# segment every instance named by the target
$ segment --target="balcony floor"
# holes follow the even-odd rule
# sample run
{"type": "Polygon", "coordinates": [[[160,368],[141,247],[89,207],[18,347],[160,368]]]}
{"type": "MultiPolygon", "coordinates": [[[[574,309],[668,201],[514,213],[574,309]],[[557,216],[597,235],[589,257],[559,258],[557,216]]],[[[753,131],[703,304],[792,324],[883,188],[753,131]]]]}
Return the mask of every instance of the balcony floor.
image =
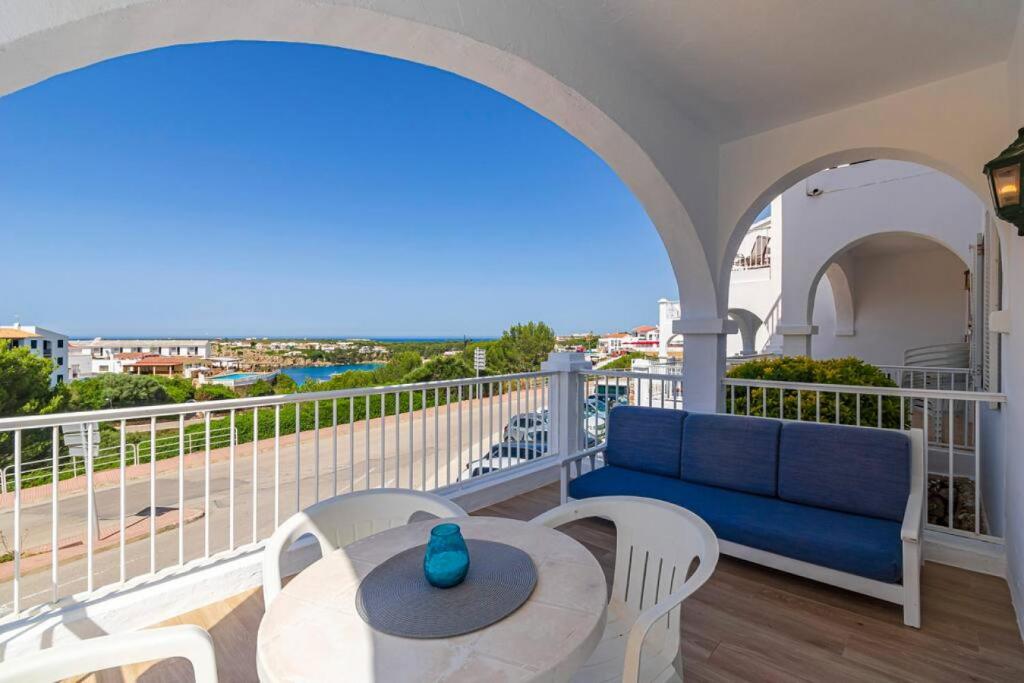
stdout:
{"type": "MultiPolygon", "coordinates": [[[[900,607],[722,556],[713,578],[683,605],[683,655],[687,681],[839,681],[1024,681],[1024,645],[1018,632],[1007,586],[1002,579],[927,562],[923,571],[923,629],[904,628],[900,607]]],[[[253,590],[180,616],[165,624],[196,623],[209,630],[216,643],[221,683],[256,681],[255,640],[263,608],[261,591],[253,590]]],[[[191,680],[187,663],[172,660],[105,672],[79,680],[156,682],[191,680]]],[[[611,578],[616,533],[610,524],[590,520],[564,528],[593,552],[611,578]]],[[[557,487],[549,486],[475,513],[526,520],[557,504],[557,487]]]]}

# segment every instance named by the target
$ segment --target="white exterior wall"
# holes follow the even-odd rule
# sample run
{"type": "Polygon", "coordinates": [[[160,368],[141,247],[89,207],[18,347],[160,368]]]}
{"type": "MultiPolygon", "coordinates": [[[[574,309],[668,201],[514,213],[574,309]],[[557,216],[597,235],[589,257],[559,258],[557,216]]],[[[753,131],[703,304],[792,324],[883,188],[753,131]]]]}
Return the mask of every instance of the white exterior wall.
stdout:
{"type": "Polygon", "coordinates": [[[821,278],[814,303],[813,323],[819,330],[812,340],[812,355],[816,358],[855,356],[874,364],[901,365],[905,349],[932,344],[964,341],[966,296],[963,273],[964,264],[952,253],[942,248],[932,248],[921,251],[911,251],[851,260],[848,271],[852,281],[856,330],[853,336],[836,335],[835,305],[830,285],[826,278],[821,278]]]}
{"type": "Polygon", "coordinates": [[[14,327],[39,336],[31,338],[16,340],[16,347],[29,349],[33,355],[50,359],[54,365],[49,379],[51,387],[69,380],[69,372],[68,356],[69,348],[69,339],[66,335],[36,326],[15,324],[14,327]]]}
{"type": "MultiPolygon", "coordinates": [[[[966,314],[962,272],[973,260],[971,249],[984,219],[984,206],[971,191],[949,176],[914,163],[880,160],[820,172],[791,186],[771,203],[771,268],[732,271],[728,308],[737,321],[747,310],[763,323],[756,335],[755,352],[782,351],[783,341],[776,332],[820,327],[810,342],[810,355],[821,358],[854,355],[876,363],[901,364],[905,348],[964,340],[966,314]],[[876,254],[855,260],[859,245],[875,236],[893,233],[924,237],[932,242],[936,248],[897,257],[892,263],[876,254]],[[837,328],[835,313],[837,302],[825,272],[829,265],[837,262],[844,269],[853,316],[843,315],[837,328]]],[[[741,334],[731,334],[727,342],[727,354],[734,355],[742,350],[741,334]]],[[[758,232],[750,231],[741,244],[740,254],[748,253],[758,232]]]]}

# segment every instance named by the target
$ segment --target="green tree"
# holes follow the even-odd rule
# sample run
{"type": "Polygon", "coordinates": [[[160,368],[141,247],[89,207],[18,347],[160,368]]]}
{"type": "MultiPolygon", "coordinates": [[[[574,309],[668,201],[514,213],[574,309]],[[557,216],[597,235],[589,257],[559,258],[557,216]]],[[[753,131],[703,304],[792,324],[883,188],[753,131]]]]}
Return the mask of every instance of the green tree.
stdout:
{"type": "Polygon", "coordinates": [[[498,341],[486,347],[488,352],[488,366],[498,373],[513,373],[538,371],[541,363],[555,347],[555,335],[552,329],[543,322],[528,322],[514,325],[504,332],[498,341]]]}
{"type": "Polygon", "coordinates": [[[151,376],[124,374],[102,374],[95,377],[78,380],[68,385],[67,409],[72,411],[95,410],[151,405],[174,402],[162,384],[151,376]]]}
{"type": "Polygon", "coordinates": [[[154,376],[151,377],[158,382],[164,389],[168,396],[168,400],[173,403],[182,403],[194,398],[195,389],[192,381],[183,377],[175,376],[154,376]]]}
{"type": "Polygon", "coordinates": [[[50,377],[53,367],[51,360],[33,355],[29,349],[11,348],[3,341],[0,345],[0,417],[38,413],[49,404],[55,393],[50,386],[50,377]]]}
{"type": "Polygon", "coordinates": [[[403,378],[402,383],[413,383],[459,379],[474,375],[474,370],[462,355],[457,356],[440,356],[424,363],[403,378]]]}

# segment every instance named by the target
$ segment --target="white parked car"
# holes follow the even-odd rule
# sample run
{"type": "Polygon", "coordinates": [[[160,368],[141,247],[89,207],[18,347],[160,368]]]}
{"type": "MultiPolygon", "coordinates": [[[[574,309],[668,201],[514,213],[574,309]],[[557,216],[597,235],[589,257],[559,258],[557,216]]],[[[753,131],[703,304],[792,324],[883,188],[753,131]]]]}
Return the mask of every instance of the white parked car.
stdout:
{"type": "Polygon", "coordinates": [[[539,443],[505,441],[492,447],[489,453],[483,457],[470,463],[459,476],[459,481],[464,481],[493,471],[507,469],[514,466],[531,461],[546,454],[546,448],[539,443]]]}

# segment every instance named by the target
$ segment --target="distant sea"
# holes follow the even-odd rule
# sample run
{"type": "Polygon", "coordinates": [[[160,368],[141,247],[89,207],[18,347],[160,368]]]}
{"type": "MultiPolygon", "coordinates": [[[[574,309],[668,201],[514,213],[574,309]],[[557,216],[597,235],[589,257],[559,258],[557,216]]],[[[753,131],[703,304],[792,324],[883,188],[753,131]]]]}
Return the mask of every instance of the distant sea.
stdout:
{"type": "Polygon", "coordinates": [[[353,370],[362,371],[372,370],[380,366],[380,363],[360,363],[357,364],[282,368],[281,372],[290,377],[299,385],[304,384],[308,379],[312,379],[316,381],[322,381],[329,380],[333,375],[353,370]]]}

